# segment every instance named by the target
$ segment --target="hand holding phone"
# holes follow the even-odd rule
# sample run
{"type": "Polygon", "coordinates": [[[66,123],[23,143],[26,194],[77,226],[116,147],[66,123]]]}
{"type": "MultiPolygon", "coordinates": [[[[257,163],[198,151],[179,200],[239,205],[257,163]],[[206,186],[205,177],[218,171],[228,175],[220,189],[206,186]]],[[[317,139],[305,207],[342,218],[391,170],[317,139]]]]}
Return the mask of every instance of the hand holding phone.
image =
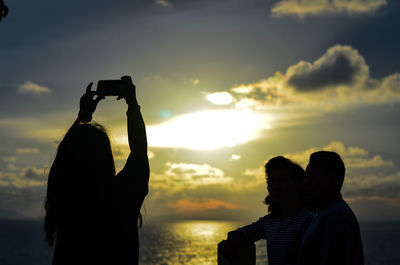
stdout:
{"type": "Polygon", "coordinates": [[[99,80],[97,85],[97,89],[96,94],[98,94],[100,96],[121,96],[123,93],[123,91],[125,84],[123,81],[124,80],[99,80]]]}
{"type": "Polygon", "coordinates": [[[128,105],[138,105],[136,97],[136,88],[132,81],[131,76],[124,76],[119,80],[99,80],[98,82],[96,94],[100,96],[117,96],[117,100],[122,99],[120,98],[125,98],[128,105]]]}

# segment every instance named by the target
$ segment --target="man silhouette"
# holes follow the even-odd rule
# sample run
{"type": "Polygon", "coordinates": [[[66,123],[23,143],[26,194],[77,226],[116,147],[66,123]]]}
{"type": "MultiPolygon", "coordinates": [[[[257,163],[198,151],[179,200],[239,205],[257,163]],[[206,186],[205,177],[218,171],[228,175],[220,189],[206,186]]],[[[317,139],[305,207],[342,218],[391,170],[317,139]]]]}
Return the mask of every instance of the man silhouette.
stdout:
{"type": "Polygon", "coordinates": [[[345,167],[343,161],[336,152],[320,151],[311,154],[309,163],[306,169],[305,186],[306,200],[310,209],[319,214],[314,219],[307,230],[300,246],[297,264],[300,265],[363,265],[364,264],[362,243],[357,219],[350,207],[343,199],[341,193],[341,188],[344,180],[345,172],[345,167]]]}

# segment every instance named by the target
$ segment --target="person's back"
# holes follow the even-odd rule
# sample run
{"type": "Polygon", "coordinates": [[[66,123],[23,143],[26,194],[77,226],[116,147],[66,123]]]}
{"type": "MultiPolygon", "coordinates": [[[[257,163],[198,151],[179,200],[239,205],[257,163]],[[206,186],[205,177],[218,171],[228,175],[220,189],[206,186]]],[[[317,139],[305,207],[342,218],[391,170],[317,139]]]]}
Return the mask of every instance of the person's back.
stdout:
{"type": "Polygon", "coordinates": [[[363,265],[364,263],[362,242],[359,225],[356,217],[350,207],[342,198],[340,191],[343,183],[345,172],[344,164],[339,155],[333,152],[322,151],[311,154],[310,158],[310,162],[306,170],[306,196],[309,206],[319,214],[313,221],[308,228],[300,247],[297,263],[299,265],[333,265],[337,264],[350,265],[363,265]]]}
{"type": "Polygon", "coordinates": [[[57,234],[57,241],[55,247],[53,258],[53,265],[82,264],[110,264],[113,255],[111,251],[111,234],[109,218],[100,214],[92,215],[90,216],[84,213],[78,214],[69,218],[64,221],[68,222],[65,226],[60,228],[57,234]]]}
{"type": "Polygon", "coordinates": [[[310,225],[305,235],[299,251],[298,264],[305,265],[326,265],[330,264],[357,265],[363,264],[363,251],[359,226],[358,222],[353,212],[344,200],[339,200],[328,207],[322,210],[310,225]]]}
{"type": "Polygon", "coordinates": [[[140,209],[148,190],[147,185],[149,172],[148,161],[134,158],[130,155],[124,169],[115,176],[110,176],[106,189],[107,196],[105,201],[99,204],[99,199],[79,198],[79,202],[72,199],[63,207],[64,211],[60,214],[61,226],[58,231],[53,260],[53,265],[68,264],[137,264],[137,260],[139,253],[139,244],[137,223],[140,215],[140,209]],[[83,207],[75,207],[78,202],[83,207]]]}
{"type": "Polygon", "coordinates": [[[113,179],[112,188],[112,242],[113,264],[137,264],[137,258],[139,254],[139,242],[137,224],[139,218],[140,220],[140,209],[144,199],[148,191],[148,184],[149,169],[147,159],[143,160],[130,156],[124,169],[113,179]]]}
{"type": "Polygon", "coordinates": [[[53,264],[92,264],[96,263],[103,264],[109,259],[111,246],[110,220],[110,202],[111,188],[110,181],[114,175],[115,170],[107,134],[99,124],[81,124],[75,123],[67,133],[58,148],[57,154],[49,173],[48,187],[47,191],[45,224],[47,240],[51,247],[55,242],[55,247],[53,259],[53,264]]]}

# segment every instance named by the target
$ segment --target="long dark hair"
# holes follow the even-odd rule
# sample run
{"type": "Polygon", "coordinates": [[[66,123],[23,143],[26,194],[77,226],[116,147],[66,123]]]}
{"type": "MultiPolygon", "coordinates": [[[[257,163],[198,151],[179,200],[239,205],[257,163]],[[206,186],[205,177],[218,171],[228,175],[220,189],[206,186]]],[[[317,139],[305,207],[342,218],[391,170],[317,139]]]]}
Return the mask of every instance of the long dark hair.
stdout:
{"type": "Polygon", "coordinates": [[[59,233],[77,217],[83,219],[88,216],[87,209],[89,204],[89,209],[103,209],[109,206],[110,202],[110,197],[109,182],[115,174],[115,167],[109,138],[104,127],[95,123],[86,123],[72,126],[59,144],[56,156],[49,173],[48,179],[47,192],[44,204],[45,214],[44,222],[45,238],[49,246],[53,246],[59,233]]]}
{"type": "MultiPolygon", "coordinates": [[[[305,173],[302,167],[288,159],[282,156],[278,156],[269,160],[265,165],[265,169],[267,186],[268,190],[270,186],[280,181],[279,178],[274,178],[272,173],[280,170],[285,172],[296,184],[299,189],[299,200],[304,203],[304,179],[305,173]]],[[[265,197],[264,202],[268,207],[268,211],[274,218],[279,217],[281,209],[280,208],[280,204],[276,197],[274,198],[269,194],[265,197]]]]}

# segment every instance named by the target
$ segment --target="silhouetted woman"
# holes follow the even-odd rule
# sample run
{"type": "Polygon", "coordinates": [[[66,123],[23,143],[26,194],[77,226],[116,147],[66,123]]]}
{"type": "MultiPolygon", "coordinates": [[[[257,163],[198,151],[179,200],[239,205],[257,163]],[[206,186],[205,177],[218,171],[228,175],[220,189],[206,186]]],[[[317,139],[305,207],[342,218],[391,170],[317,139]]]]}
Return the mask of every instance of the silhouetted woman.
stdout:
{"type": "Polygon", "coordinates": [[[124,167],[119,173],[115,174],[114,162],[109,139],[103,127],[90,121],[99,101],[105,97],[95,96],[95,92],[91,90],[92,83],[87,87],[87,91],[81,98],[78,118],[68,131],[59,145],[57,154],[49,172],[47,191],[45,203],[45,233],[47,242],[51,247],[55,245],[53,260],[53,265],[66,264],[138,264],[138,225],[141,221],[140,209],[144,199],[148,192],[149,168],[147,153],[147,144],[145,126],[136,97],[136,91],[130,77],[121,78],[125,85],[122,94],[118,99],[124,98],[128,104],[127,123],[130,154],[124,167]]]}
{"type": "Polygon", "coordinates": [[[240,252],[239,247],[243,242],[254,242],[260,239],[266,239],[267,245],[268,265],[291,265],[296,263],[297,254],[304,232],[314,216],[314,214],[305,207],[304,200],[304,171],[300,166],[281,156],[270,159],[266,164],[265,168],[267,184],[267,188],[269,193],[264,202],[268,207],[268,214],[252,224],[242,227],[234,231],[228,232],[228,240],[222,242],[224,251],[226,257],[231,260],[229,264],[237,264],[235,257],[240,252]]]}

